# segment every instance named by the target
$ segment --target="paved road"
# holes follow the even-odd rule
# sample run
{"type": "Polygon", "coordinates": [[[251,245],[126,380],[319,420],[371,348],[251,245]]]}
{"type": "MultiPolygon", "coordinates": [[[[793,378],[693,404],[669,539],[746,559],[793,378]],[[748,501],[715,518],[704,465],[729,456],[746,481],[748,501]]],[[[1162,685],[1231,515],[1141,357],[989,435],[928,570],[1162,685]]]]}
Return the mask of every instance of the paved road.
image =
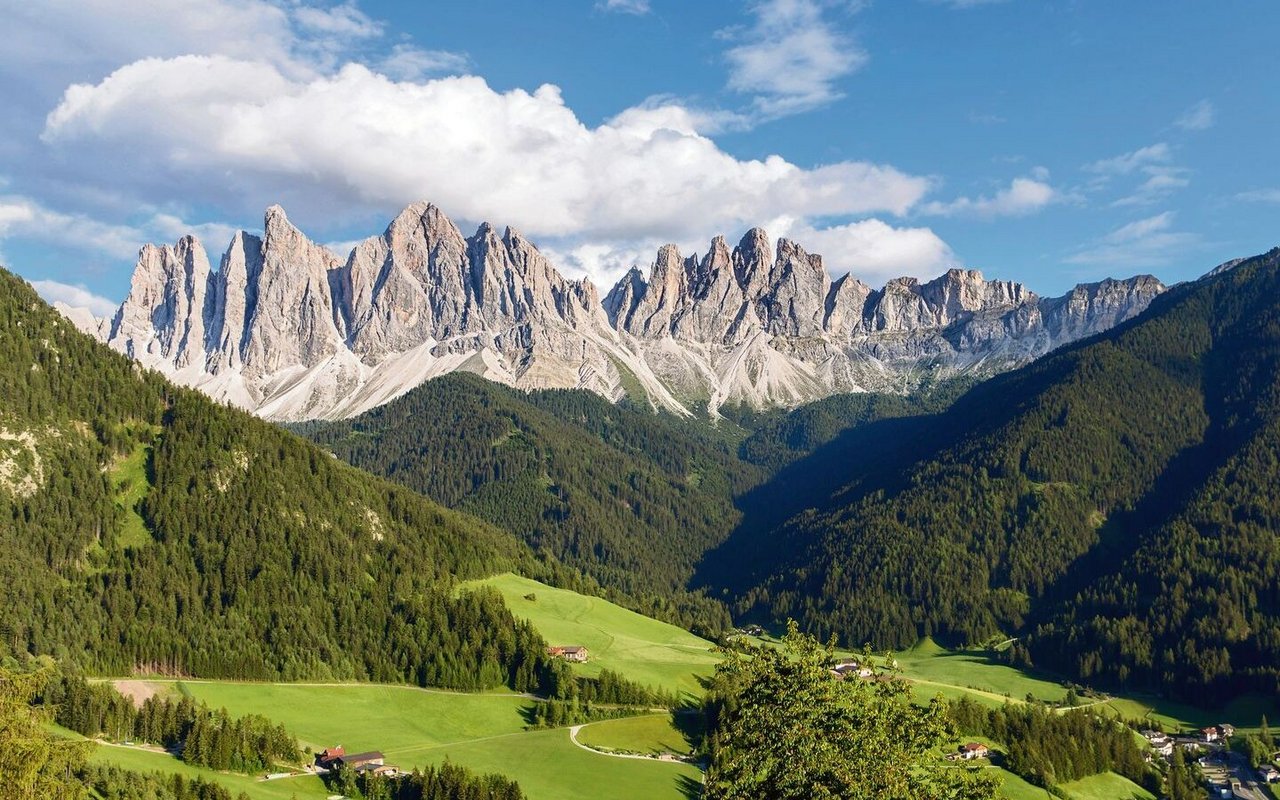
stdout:
{"type": "Polygon", "coordinates": [[[1249,764],[1246,758],[1241,754],[1232,752],[1228,757],[1228,767],[1235,778],[1241,782],[1241,789],[1239,795],[1249,800],[1269,800],[1269,796],[1261,787],[1257,779],[1257,773],[1249,764]]]}
{"type": "Polygon", "coordinates": [[[1261,787],[1257,779],[1257,775],[1243,755],[1231,752],[1222,752],[1223,763],[1216,768],[1206,768],[1206,777],[1216,781],[1234,780],[1239,782],[1240,788],[1235,796],[1247,800],[1269,800],[1269,796],[1261,787]]]}

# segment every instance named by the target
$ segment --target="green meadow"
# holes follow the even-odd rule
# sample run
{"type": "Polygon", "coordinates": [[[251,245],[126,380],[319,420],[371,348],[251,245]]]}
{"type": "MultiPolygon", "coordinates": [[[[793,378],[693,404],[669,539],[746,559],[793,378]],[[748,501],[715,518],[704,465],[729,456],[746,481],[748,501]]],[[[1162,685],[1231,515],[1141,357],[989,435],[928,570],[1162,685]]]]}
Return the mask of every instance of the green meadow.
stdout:
{"type": "Polygon", "coordinates": [[[957,697],[964,693],[977,701],[1001,704],[1009,699],[1021,701],[1030,695],[1046,702],[1061,702],[1066,694],[1066,687],[1047,676],[1036,676],[999,662],[992,653],[985,651],[954,651],[944,648],[927,637],[913,647],[894,656],[903,676],[919,685],[924,694],[936,690],[949,697],[957,697]]]}
{"type": "Polygon", "coordinates": [[[90,759],[91,763],[115,766],[142,773],[162,772],[215,781],[235,794],[243,792],[255,800],[323,800],[331,795],[316,776],[307,776],[263,782],[260,777],[218,772],[189,765],[168,754],[139,748],[100,744],[96,746],[90,759]]]}
{"type": "Polygon", "coordinates": [[[592,677],[604,669],[615,671],[636,682],[679,692],[684,699],[692,700],[702,695],[701,680],[710,676],[719,660],[712,643],[675,626],[643,616],[602,599],[556,588],[512,574],[505,574],[463,585],[486,585],[498,590],[514,614],[531,622],[551,645],[583,645],[590,650],[590,662],[573,666],[581,674],[592,677]]]}
{"type": "MultiPolygon", "coordinates": [[[[678,800],[692,796],[700,784],[700,772],[691,765],[611,757],[574,745],[567,728],[526,731],[526,714],[534,700],[510,693],[469,694],[374,684],[278,684],[207,681],[150,681],[148,686],[162,693],[180,692],[236,715],[258,713],[285,725],[304,745],[314,750],[339,744],[351,751],[381,750],[389,762],[406,769],[449,761],[479,772],[498,772],[517,780],[530,800],[587,800],[604,796],[624,800],[678,800]]],[[[103,746],[94,757],[126,766],[145,760],[151,769],[188,772],[193,769],[168,756],[133,749],[103,746]]],[[[318,781],[310,777],[267,782],[197,770],[255,799],[274,800],[284,786],[318,781]]]]}
{"type": "Polygon", "coordinates": [[[697,715],[681,715],[677,717],[669,713],[660,713],[591,723],[584,726],[578,732],[577,739],[579,743],[597,748],[655,755],[670,754],[685,756],[692,755],[694,745],[687,724],[700,720],[697,715]]]}
{"type": "Polygon", "coordinates": [[[139,505],[150,489],[147,473],[147,465],[151,450],[151,446],[139,444],[133,451],[117,460],[111,467],[110,476],[114,490],[113,504],[124,514],[123,524],[117,536],[117,545],[122,548],[143,546],[151,541],[151,536],[139,511],[139,505]]]}
{"type": "Polygon", "coordinates": [[[1072,800],[1155,800],[1155,796],[1143,788],[1123,777],[1114,773],[1104,773],[1063,784],[1062,788],[1072,800]]]}
{"type": "MultiPolygon", "coordinates": [[[[526,730],[534,699],[504,691],[474,694],[375,684],[278,684],[188,680],[131,681],[158,693],[188,695],[238,716],[256,712],[283,724],[311,751],[338,744],[354,750],[381,750],[391,763],[408,768],[450,761],[480,772],[499,772],[518,781],[531,800],[584,800],[605,796],[621,800],[678,799],[696,796],[701,775],[694,765],[605,755],[590,748],[654,755],[691,753],[694,733],[686,728],[697,715],[650,714],[581,726],[574,744],[568,729],[526,730]]],[[[719,659],[711,642],[605,601],[509,574],[471,583],[496,588],[516,615],[529,620],[550,643],[588,646],[592,660],[573,667],[587,677],[607,668],[639,682],[680,692],[685,701],[695,701],[719,659]]],[[[991,706],[1033,698],[1061,703],[1067,688],[1053,676],[1009,667],[989,650],[949,650],[928,639],[890,658],[921,700],[940,694],[949,699],[966,697],[991,706]]],[[[263,782],[254,777],[224,775],[189,767],[167,755],[131,748],[101,746],[93,759],[131,768],[213,776],[228,787],[262,800],[326,797],[319,781],[312,777],[263,782]]],[[[1138,696],[1091,701],[1129,719],[1150,719],[1170,728],[1186,729],[1227,720],[1248,731],[1264,712],[1279,720],[1273,702],[1247,698],[1214,713],[1138,696]]],[[[1067,796],[1076,800],[1150,798],[1140,787],[1109,773],[1064,785],[1067,796]]],[[[1042,800],[1048,793],[995,766],[1000,771],[1006,800],[1042,800]]],[[[753,641],[776,645],[777,639],[765,635],[753,641]]]]}

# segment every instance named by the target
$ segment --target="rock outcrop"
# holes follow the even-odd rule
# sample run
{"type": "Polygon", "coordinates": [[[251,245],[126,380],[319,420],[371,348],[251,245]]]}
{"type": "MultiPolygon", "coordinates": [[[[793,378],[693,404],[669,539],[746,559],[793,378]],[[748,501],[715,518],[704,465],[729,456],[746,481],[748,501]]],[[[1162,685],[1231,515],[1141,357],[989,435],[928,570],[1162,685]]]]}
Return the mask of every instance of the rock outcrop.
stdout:
{"type": "Polygon", "coordinates": [[[821,257],[784,238],[774,245],[763,230],[753,229],[732,249],[718,236],[700,258],[664,245],[646,275],[634,268],[601,300],[590,282],[567,280],[521,233],[484,224],[468,238],[432,204],[418,202],[402,211],[382,234],[359,243],[344,261],[300,232],[277,205],[266,211],[262,237],[237,232],[214,272],[200,242],[188,236],[171,245],[142,248],[128,296],[108,325],[74,314],[77,325],[176,380],[279,421],[350,416],[382,404],[435,376],[464,369],[519,388],[585,388],[615,400],[628,396],[680,414],[739,402],[753,406],[792,405],[839,392],[906,391],[927,381],[967,373],[989,374],[1025,363],[1062,344],[1104,330],[1141,312],[1164,287],[1151,276],[1083,285],[1061,298],[1040,298],[1018,283],[985,280],[976,270],[953,270],[929,282],[897,278],[878,291],[848,275],[833,282],[821,257]]]}

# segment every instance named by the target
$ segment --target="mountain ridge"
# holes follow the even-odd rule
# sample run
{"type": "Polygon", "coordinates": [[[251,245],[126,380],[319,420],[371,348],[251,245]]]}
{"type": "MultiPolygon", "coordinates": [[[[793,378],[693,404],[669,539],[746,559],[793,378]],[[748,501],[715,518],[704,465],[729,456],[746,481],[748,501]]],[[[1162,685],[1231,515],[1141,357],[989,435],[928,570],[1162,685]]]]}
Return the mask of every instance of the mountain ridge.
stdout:
{"type": "Polygon", "coordinates": [[[616,401],[628,396],[682,416],[730,404],[789,407],[840,392],[908,391],[932,380],[960,375],[989,375],[1023,364],[1065,343],[1099,332],[1140,312],[1166,287],[1150,275],[1085,284],[1058,298],[1043,298],[1016,282],[987,280],[976,270],[953,269],[930,281],[899,277],[874,290],[850,274],[833,281],[820,256],[783,237],[774,243],[763,229],[753,228],[732,248],[718,235],[704,256],[683,256],[676,245],[661,246],[647,278],[634,267],[602,298],[590,280],[569,280],[520,232],[484,223],[468,238],[437,206],[423,201],[407,206],[384,230],[356,245],[344,261],[294,228],[279,205],[266,209],[263,236],[237,232],[215,271],[200,240],[186,235],[173,245],[142,247],[127,296],[108,326],[72,313],[79,327],[170,378],[275,421],[346,418],[383,404],[433,377],[462,369],[520,389],[582,388],[616,401]]]}
{"type": "Polygon", "coordinates": [[[976,386],[939,413],[857,425],[786,468],[758,490],[768,502],[766,525],[743,525],[704,563],[698,584],[720,592],[725,557],[764,568],[738,571],[736,612],[774,621],[792,617],[819,633],[896,649],[927,635],[956,643],[980,642],[994,635],[1019,636],[1010,658],[1024,666],[1033,662],[1091,684],[1155,690],[1185,699],[1220,699],[1251,691],[1273,693],[1277,684],[1276,489],[1280,482],[1275,454],[1280,435],[1280,304],[1280,247],[1169,291],[1136,319],[976,386]]]}

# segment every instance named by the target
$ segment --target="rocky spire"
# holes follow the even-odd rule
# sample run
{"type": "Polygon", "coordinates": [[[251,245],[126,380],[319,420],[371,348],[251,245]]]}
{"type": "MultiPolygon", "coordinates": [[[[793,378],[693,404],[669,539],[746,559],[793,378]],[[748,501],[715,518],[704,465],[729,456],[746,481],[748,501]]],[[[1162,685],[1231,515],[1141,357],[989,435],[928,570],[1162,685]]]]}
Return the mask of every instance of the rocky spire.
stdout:
{"type": "Polygon", "coordinates": [[[262,236],[236,233],[214,273],[198,240],[142,248],[128,294],[106,333],[111,345],[191,385],[279,420],[350,415],[387,401],[435,375],[464,368],[522,388],[581,387],[614,398],[640,390],[656,405],[687,414],[691,404],[791,405],[838,392],[907,389],[915,379],[1013,367],[1066,342],[1104,330],[1141,312],[1163,286],[1150,276],[1080,286],[1062,298],[1042,299],[1015,282],[985,280],[978,271],[954,269],[925,284],[914,278],[893,279],[877,292],[849,274],[832,283],[824,258],[785,238],[773,243],[763,229],[753,228],[732,248],[718,235],[701,258],[683,255],[675,244],[660,247],[647,273],[632,268],[602,301],[589,280],[568,280],[518,230],[483,223],[469,239],[436,207],[423,201],[404,208],[379,235],[362,241],[344,261],[300,233],[278,205],[264,212],[262,236]]]}

